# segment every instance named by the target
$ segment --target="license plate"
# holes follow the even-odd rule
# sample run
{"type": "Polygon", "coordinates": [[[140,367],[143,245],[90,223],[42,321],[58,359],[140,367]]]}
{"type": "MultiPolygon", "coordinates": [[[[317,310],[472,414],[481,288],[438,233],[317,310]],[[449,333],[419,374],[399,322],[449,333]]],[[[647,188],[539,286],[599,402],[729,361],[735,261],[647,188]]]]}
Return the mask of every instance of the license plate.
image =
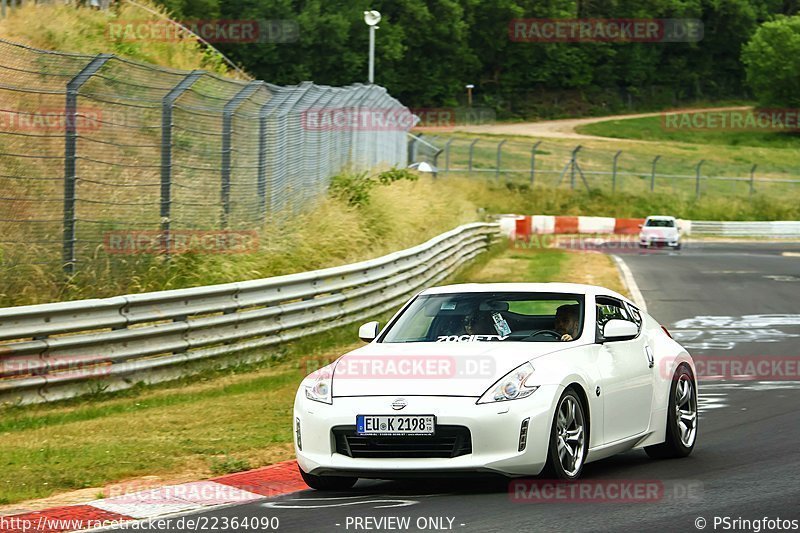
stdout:
{"type": "Polygon", "coordinates": [[[358,435],[377,435],[390,436],[413,435],[435,435],[435,415],[407,415],[403,416],[391,415],[357,415],[356,420],[356,431],[358,435]]]}

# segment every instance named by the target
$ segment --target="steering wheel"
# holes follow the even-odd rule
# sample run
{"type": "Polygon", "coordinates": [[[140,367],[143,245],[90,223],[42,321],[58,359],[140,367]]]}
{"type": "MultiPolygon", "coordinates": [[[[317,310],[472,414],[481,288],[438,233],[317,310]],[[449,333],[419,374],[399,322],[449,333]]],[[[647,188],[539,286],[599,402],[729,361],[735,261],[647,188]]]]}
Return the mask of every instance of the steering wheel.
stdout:
{"type": "Polygon", "coordinates": [[[551,336],[557,340],[561,339],[562,335],[557,332],[553,330],[546,329],[542,329],[530,334],[527,338],[532,338],[536,337],[540,335],[547,335],[551,336]]]}

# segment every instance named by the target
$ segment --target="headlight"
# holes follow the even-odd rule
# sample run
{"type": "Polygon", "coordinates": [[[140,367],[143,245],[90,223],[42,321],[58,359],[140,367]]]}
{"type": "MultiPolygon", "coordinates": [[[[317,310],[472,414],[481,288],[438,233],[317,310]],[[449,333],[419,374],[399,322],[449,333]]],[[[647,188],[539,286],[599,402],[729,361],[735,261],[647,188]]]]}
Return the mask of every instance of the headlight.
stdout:
{"type": "Polygon", "coordinates": [[[533,366],[529,363],[525,363],[505,376],[486,391],[477,402],[479,404],[506,401],[528,397],[539,388],[538,386],[529,384],[528,381],[532,379],[534,370],[533,366]]]}
{"type": "Polygon", "coordinates": [[[332,385],[332,375],[335,364],[331,364],[316,371],[306,378],[305,391],[306,398],[323,403],[332,404],[332,395],[331,391],[332,385]]]}

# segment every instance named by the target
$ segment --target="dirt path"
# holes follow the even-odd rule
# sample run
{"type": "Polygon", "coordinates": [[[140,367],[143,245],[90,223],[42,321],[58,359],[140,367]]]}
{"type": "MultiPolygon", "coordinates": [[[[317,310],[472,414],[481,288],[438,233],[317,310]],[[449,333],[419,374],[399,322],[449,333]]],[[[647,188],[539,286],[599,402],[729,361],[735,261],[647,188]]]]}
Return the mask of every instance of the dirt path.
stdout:
{"type": "MultiPolygon", "coordinates": [[[[456,128],[456,131],[483,134],[510,135],[521,135],[544,138],[608,140],[612,138],[576,133],[575,128],[583,125],[613,120],[641,118],[656,116],[660,116],[663,112],[616,115],[599,117],[553,120],[536,122],[514,123],[503,123],[462,127],[456,128]]],[[[724,111],[749,109],[749,106],[730,106],[725,107],[698,109],[682,109],[669,111],[670,114],[704,111],[724,111]]],[[[652,141],[637,141],[641,142],[654,142],[652,141]]]]}

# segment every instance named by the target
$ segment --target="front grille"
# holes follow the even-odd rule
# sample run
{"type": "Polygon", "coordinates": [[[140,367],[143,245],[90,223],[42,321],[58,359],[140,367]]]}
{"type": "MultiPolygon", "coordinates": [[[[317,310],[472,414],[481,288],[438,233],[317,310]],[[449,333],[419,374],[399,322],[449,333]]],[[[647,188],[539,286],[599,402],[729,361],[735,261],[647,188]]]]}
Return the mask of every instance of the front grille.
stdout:
{"type": "Polygon", "coordinates": [[[438,425],[434,436],[363,436],[357,435],[355,426],[337,426],[332,429],[337,453],[355,458],[452,458],[472,453],[471,433],[467,427],[451,425],[438,425]]]}

